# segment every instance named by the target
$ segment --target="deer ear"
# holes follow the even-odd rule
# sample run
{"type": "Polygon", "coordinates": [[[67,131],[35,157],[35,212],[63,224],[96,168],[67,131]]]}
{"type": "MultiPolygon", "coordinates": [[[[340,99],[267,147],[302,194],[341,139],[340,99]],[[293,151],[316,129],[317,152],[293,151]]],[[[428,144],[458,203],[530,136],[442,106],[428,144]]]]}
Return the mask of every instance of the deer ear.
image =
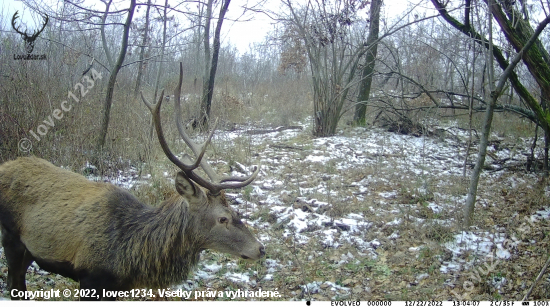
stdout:
{"type": "Polygon", "coordinates": [[[176,177],[175,184],[177,192],[181,195],[189,200],[193,199],[197,199],[203,197],[204,193],[198,185],[197,185],[191,180],[182,172],[178,172],[176,177]]]}

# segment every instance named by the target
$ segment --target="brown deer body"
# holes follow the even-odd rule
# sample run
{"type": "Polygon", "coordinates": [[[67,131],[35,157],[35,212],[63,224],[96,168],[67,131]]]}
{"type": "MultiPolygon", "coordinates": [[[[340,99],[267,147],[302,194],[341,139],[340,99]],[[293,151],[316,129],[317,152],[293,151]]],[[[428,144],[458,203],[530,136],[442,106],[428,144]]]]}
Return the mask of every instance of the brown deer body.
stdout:
{"type": "MultiPolygon", "coordinates": [[[[250,183],[258,173],[259,167],[250,177],[224,177],[218,180],[206,162],[201,160],[212,134],[200,150],[194,163],[185,164],[173,156],[167,146],[160,127],[160,99],[155,108],[146,102],[153,113],[159,139],[167,156],[183,170],[176,175],[175,185],[178,195],[154,207],[144,204],[125,190],[108,183],[91,182],[82,176],[57,167],[46,161],[35,157],[20,158],[0,165],[0,223],[2,234],[2,242],[8,264],[8,290],[16,289],[25,292],[25,272],[33,260],[43,269],[80,281],[80,289],[95,289],[96,299],[101,297],[103,290],[128,290],[136,288],[146,288],[153,289],[166,287],[184,279],[198,260],[201,250],[211,249],[254,260],[261,258],[265,253],[263,245],[258,241],[227,203],[223,189],[241,187],[250,183]],[[214,183],[207,181],[194,172],[200,164],[214,183]]],[[[200,148],[193,144],[189,144],[194,150],[200,148]]],[[[176,99],[179,105],[179,93],[176,99]]]]}

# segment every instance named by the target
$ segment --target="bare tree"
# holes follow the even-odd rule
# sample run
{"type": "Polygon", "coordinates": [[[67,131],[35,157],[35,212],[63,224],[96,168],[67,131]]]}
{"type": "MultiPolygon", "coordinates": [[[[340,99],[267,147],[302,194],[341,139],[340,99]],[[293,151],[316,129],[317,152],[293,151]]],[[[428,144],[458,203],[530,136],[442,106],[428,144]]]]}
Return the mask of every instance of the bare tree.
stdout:
{"type": "MultiPolygon", "coordinates": [[[[532,120],[544,130],[546,135],[550,135],[550,121],[545,110],[550,99],[550,58],[546,49],[537,37],[535,42],[531,48],[525,50],[521,58],[523,63],[540,88],[541,96],[540,102],[534,97],[523,83],[529,81],[522,81],[515,71],[511,71],[508,80],[515,91],[529,108],[532,113],[532,120]]],[[[508,43],[518,52],[522,50],[535,31],[531,25],[531,20],[521,1],[517,3],[510,1],[498,1],[489,6],[491,14],[498,24],[508,43]],[[520,11],[515,7],[521,5],[520,11]]],[[[446,22],[467,36],[474,38],[475,42],[487,49],[489,45],[487,39],[480,34],[478,29],[467,18],[463,24],[451,15],[443,2],[438,0],[430,0],[446,22]]],[[[505,70],[510,64],[503,54],[502,47],[493,46],[492,55],[501,69],[505,70]]],[[[470,1],[466,0],[465,13],[469,12],[470,1]]],[[[545,165],[547,165],[548,155],[545,147],[545,165]]],[[[486,5],[488,0],[485,0],[486,5]]]]}
{"type": "Polygon", "coordinates": [[[364,125],[366,120],[367,101],[369,98],[372,82],[375,65],[375,61],[377,56],[379,30],[380,12],[383,0],[372,0],[370,8],[370,20],[369,33],[366,44],[368,51],[366,52],[365,61],[363,68],[361,71],[361,80],[358,97],[358,101],[355,107],[354,122],[357,125],[364,125]]]}
{"type": "MultiPolygon", "coordinates": [[[[98,154],[104,146],[110,119],[110,112],[112,104],[114,89],[117,75],[125,58],[128,46],[128,39],[130,30],[130,26],[136,5],[136,0],[131,0],[126,21],[124,24],[124,29],[123,31],[121,45],[117,61],[112,68],[107,86],[107,91],[104,103],[104,107],[99,136],[97,140],[97,146],[98,154]]],[[[107,5],[106,12],[108,11],[110,5],[107,5]]]]}
{"type": "Polygon", "coordinates": [[[304,43],[309,62],[313,87],[314,122],[313,135],[321,137],[335,134],[338,123],[346,111],[344,107],[347,101],[352,101],[349,94],[356,89],[360,79],[357,76],[357,72],[360,67],[359,63],[370,48],[382,39],[391,35],[413,24],[432,18],[433,16],[422,17],[409,22],[399,24],[401,20],[392,26],[382,35],[370,45],[365,42],[365,30],[364,21],[359,17],[358,13],[367,6],[368,1],[353,1],[341,0],[330,2],[317,0],[308,2],[303,6],[298,6],[290,0],[284,0],[283,4],[288,8],[287,16],[283,16],[282,20],[297,33],[304,43]]]}
{"type": "MultiPolygon", "coordinates": [[[[167,24],[168,18],[167,14],[168,6],[168,0],[165,0],[165,4],[163,10],[163,15],[162,22],[163,20],[162,37],[162,42],[161,49],[159,66],[157,71],[157,75],[155,83],[154,98],[155,99],[156,99],[159,87],[161,77],[163,73],[164,60],[165,54],[165,50],[167,42],[167,24]]],[[[152,136],[152,132],[150,135],[152,136]]]]}
{"type": "MultiPolygon", "coordinates": [[[[487,150],[488,142],[495,106],[499,95],[497,91],[501,91],[508,76],[503,74],[500,78],[499,86],[500,88],[495,87],[494,65],[494,61],[491,55],[494,47],[493,40],[493,25],[490,10],[487,11],[488,29],[488,49],[486,53],[486,59],[488,70],[488,83],[490,88],[491,96],[490,102],[487,106],[485,114],[479,146],[477,161],[471,176],[464,213],[463,227],[467,229],[471,224],[471,220],[473,215],[478,184],[481,171],[485,161],[487,150]]],[[[469,17],[465,17],[465,22],[469,23],[469,17]]],[[[492,0],[489,0],[489,6],[493,5],[492,0]]]]}
{"type": "Polygon", "coordinates": [[[144,60],[145,56],[145,52],[149,39],[149,28],[150,26],[149,21],[151,4],[151,0],[148,0],[147,5],[145,17],[145,23],[143,29],[143,38],[141,43],[138,67],[138,73],[136,79],[136,84],[134,92],[134,99],[136,99],[139,93],[139,91],[145,66],[144,60]]]}
{"type": "MultiPolygon", "coordinates": [[[[327,3],[323,1],[312,1],[301,7],[297,7],[289,0],[282,1],[289,10],[289,16],[285,19],[304,42],[310,65],[313,83],[314,107],[314,123],[313,134],[320,137],[333,135],[336,131],[337,125],[343,113],[343,108],[354,80],[359,60],[366,51],[365,47],[354,48],[357,44],[357,39],[352,36],[352,27],[358,21],[357,14],[358,10],[363,8],[364,4],[360,1],[337,1],[333,3],[327,3]]],[[[358,35],[360,41],[362,35],[358,35]]]]}
{"type": "Polygon", "coordinates": [[[105,53],[109,67],[113,67],[114,65],[112,58],[111,52],[107,40],[105,33],[105,31],[106,21],[109,14],[110,6],[113,0],[109,0],[105,2],[106,8],[101,20],[101,24],[100,28],[101,36],[103,47],[103,49],[105,53]]]}
{"type": "MultiPolygon", "coordinates": [[[[163,21],[162,36],[162,43],[161,47],[160,60],[158,64],[157,77],[156,75],[155,87],[153,96],[153,99],[156,99],[158,93],[160,81],[161,77],[163,73],[164,64],[165,50],[167,42],[167,24],[168,18],[167,14],[168,6],[168,0],[165,0],[165,2],[162,21],[163,21]]],[[[153,138],[154,132],[154,127],[153,118],[151,118],[150,124],[149,137],[150,142],[153,138]]],[[[137,91],[137,86],[136,89],[137,91]]]]}
{"type": "Polygon", "coordinates": [[[204,42],[205,68],[203,82],[203,92],[201,101],[200,112],[198,119],[198,124],[202,131],[208,129],[208,122],[210,115],[212,99],[220,49],[220,38],[222,25],[231,0],[224,0],[221,5],[217,23],[214,33],[214,38],[212,46],[213,50],[210,58],[210,25],[212,17],[212,10],[213,0],[209,0],[207,4],[207,11],[205,19],[204,42]]]}
{"type": "MultiPolygon", "coordinates": [[[[472,173],[464,213],[463,227],[467,228],[471,225],[473,216],[479,178],[482,169],[485,161],[494,108],[499,98],[502,94],[504,87],[508,79],[512,77],[513,71],[517,64],[523,59],[525,64],[527,56],[527,61],[531,59],[527,55],[530,49],[537,45],[539,35],[550,22],[550,15],[540,22],[537,27],[528,38],[504,70],[503,74],[499,78],[496,87],[494,83],[495,79],[493,69],[493,61],[496,47],[493,45],[492,34],[492,20],[491,16],[499,12],[497,3],[493,0],[488,0],[488,4],[489,38],[483,40],[484,45],[488,50],[488,77],[488,81],[490,88],[490,103],[487,105],[480,142],[478,156],[475,167],[472,173]]],[[[467,17],[465,24],[470,23],[467,17]]],[[[438,5],[437,0],[431,0],[438,5]]]]}

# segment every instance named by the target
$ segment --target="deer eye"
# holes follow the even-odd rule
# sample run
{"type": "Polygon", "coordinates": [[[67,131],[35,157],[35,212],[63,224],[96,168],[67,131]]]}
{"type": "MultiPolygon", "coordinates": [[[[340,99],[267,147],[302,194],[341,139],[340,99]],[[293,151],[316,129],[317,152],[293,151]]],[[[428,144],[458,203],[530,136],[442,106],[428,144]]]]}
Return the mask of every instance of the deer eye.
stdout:
{"type": "Polygon", "coordinates": [[[225,217],[221,217],[218,219],[219,223],[222,223],[223,224],[228,222],[228,219],[225,217]]]}

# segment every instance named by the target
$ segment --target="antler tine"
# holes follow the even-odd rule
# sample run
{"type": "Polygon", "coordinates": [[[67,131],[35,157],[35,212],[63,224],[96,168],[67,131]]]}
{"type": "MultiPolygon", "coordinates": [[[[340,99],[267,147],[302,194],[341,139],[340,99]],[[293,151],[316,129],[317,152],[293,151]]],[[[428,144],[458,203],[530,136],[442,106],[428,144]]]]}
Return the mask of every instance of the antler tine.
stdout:
{"type": "MultiPolygon", "coordinates": [[[[179,81],[174,93],[175,103],[175,117],[176,125],[180,135],[184,141],[193,152],[195,155],[204,154],[208,144],[209,144],[215,130],[217,126],[217,119],[207,139],[203,144],[199,145],[192,141],[192,140],[187,134],[181,120],[181,90],[183,79],[183,69],[181,61],[180,63],[180,74],[179,81]]],[[[212,181],[218,181],[217,175],[207,162],[201,159],[200,164],[203,169],[208,176],[212,181]]],[[[196,182],[210,190],[214,189],[209,182],[199,176],[194,174],[200,182],[196,182]]]]}
{"type": "Polygon", "coordinates": [[[148,108],[152,114],[153,120],[159,141],[162,148],[165,154],[169,159],[173,163],[186,173],[190,172],[195,169],[201,164],[201,160],[204,155],[205,149],[200,153],[197,159],[194,163],[189,165],[184,163],[177,158],[170,150],[164,137],[161,123],[160,118],[160,110],[162,102],[164,95],[164,88],[161,93],[160,97],[157,103],[153,105],[146,99],[140,90],[141,97],[144,103],[148,108]]]}
{"type": "MultiPolygon", "coordinates": [[[[216,182],[209,182],[192,172],[193,177],[189,176],[189,177],[202,186],[209,190],[212,195],[217,195],[221,191],[227,189],[236,189],[241,188],[248,185],[255,179],[261,169],[257,166],[255,166],[254,171],[252,175],[246,177],[234,176],[230,176],[224,177],[216,182]]],[[[201,163],[201,167],[205,168],[201,163]]]]}
{"type": "Polygon", "coordinates": [[[17,21],[15,20],[19,18],[18,14],[19,15],[18,11],[15,11],[17,12],[13,15],[12,20],[12,26],[17,33],[23,35],[27,33],[24,33],[20,32],[19,27],[16,27],[15,22],[17,21]]]}
{"type": "MultiPolygon", "coordinates": [[[[260,168],[256,165],[252,175],[244,177],[238,176],[226,176],[220,177],[206,161],[201,160],[200,165],[212,182],[206,180],[193,172],[193,178],[188,176],[202,186],[206,188],[214,195],[218,194],[221,190],[228,189],[234,189],[241,188],[251,183],[255,178],[259,172],[260,168]]],[[[218,123],[218,119],[216,119],[213,129],[210,132],[206,140],[202,145],[198,145],[191,140],[185,132],[184,128],[181,122],[181,116],[178,116],[178,107],[176,107],[177,126],[181,136],[195,154],[196,154],[200,147],[202,155],[210,142],[218,123]]],[[[177,98],[176,99],[176,104],[179,104],[177,98]]]]}
{"type": "MultiPolygon", "coordinates": [[[[141,90],[140,92],[142,100],[144,103],[148,108],[151,112],[153,116],[153,118],[155,113],[156,107],[156,105],[151,104],[144,96],[141,90]]],[[[163,96],[162,94],[164,93],[164,89],[163,89],[161,94],[161,98],[163,96]]],[[[158,106],[160,107],[161,100],[160,102],[159,100],[158,106]]],[[[154,121],[154,117],[153,119],[154,121]]]]}
{"type": "Polygon", "coordinates": [[[230,182],[241,182],[245,185],[242,186],[245,186],[250,183],[254,178],[251,180],[251,177],[255,177],[259,172],[260,168],[258,166],[254,166],[253,174],[249,176],[226,176],[221,178],[219,182],[221,183],[230,182]],[[249,182],[248,182],[249,180],[251,181],[249,182]]]}
{"type": "Polygon", "coordinates": [[[224,177],[220,182],[223,189],[232,189],[241,188],[248,185],[249,184],[255,179],[258,174],[260,170],[260,166],[254,166],[254,169],[253,173],[249,176],[243,176],[245,177],[237,176],[232,176],[224,177]]]}
{"type": "MultiPolygon", "coordinates": [[[[19,27],[16,27],[15,23],[18,18],[19,18],[19,14],[17,10],[16,12],[12,18],[12,26],[15,31],[21,35],[26,36],[24,37],[28,38],[26,31],[24,33],[19,30],[19,27]]],[[[46,14],[45,18],[44,16],[42,16],[44,19],[44,23],[41,29],[39,30],[35,30],[31,36],[30,38],[35,39],[37,38],[40,33],[44,30],[49,20],[49,18],[46,14]]]]}
{"type": "Polygon", "coordinates": [[[49,18],[46,14],[45,18],[44,16],[41,17],[43,17],[45,21],[41,29],[34,32],[33,33],[32,37],[35,38],[37,38],[40,34],[45,28],[49,20],[49,18]]]}
{"type": "MultiPolygon", "coordinates": [[[[216,195],[222,190],[227,189],[234,189],[243,187],[251,183],[255,178],[259,172],[259,167],[256,167],[252,175],[245,177],[231,176],[219,177],[207,161],[200,160],[201,167],[212,182],[206,180],[193,172],[192,172],[187,176],[200,185],[209,190],[211,194],[216,195]]],[[[183,69],[181,61],[180,63],[180,78],[174,94],[175,98],[175,119],[177,127],[181,137],[193,152],[196,156],[199,152],[203,154],[211,139],[217,127],[218,120],[215,121],[214,125],[205,142],[199,145],[192,141],[185,131],[181,118],[181,102],[180,98],[181,94],[181,89],[183,78],[183,69]]]]}

